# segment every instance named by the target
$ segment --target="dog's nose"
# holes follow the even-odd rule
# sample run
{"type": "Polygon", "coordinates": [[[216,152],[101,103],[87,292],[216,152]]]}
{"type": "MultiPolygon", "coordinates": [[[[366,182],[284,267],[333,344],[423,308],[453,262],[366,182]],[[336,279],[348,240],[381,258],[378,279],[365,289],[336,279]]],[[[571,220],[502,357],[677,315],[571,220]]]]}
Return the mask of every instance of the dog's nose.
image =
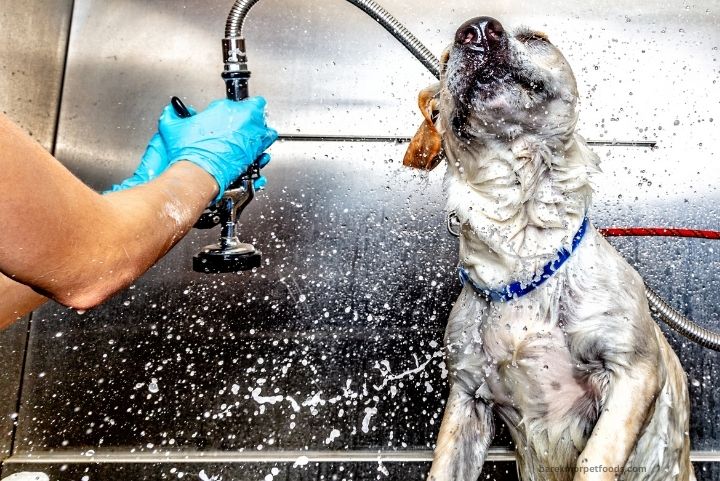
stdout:
{"type": "Polygon", "coordinates": [[[505,31],[501,23],[497,20],[491,17],[484,16],[471,19],[462,24],[457,31],[455,39],[456,44],[460,46],[466,46],[474,50],[478,50],[487,52],[501,47],[504,42],[506,36],[505,31]]]}

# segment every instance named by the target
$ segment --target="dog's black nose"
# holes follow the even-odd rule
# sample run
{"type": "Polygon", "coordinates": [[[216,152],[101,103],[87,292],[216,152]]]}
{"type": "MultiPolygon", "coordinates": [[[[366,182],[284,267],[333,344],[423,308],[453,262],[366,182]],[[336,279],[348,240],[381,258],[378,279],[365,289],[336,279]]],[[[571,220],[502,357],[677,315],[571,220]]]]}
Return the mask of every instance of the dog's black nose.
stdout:
{"type": "Polygon", "coordinates": [[[456,34],[455,41],[457,45],[466,46],[472,49],[487,52],[501,47],[505,43],[506,37],[505,31],[501,23],[497,20],[491,17],[484,16],[471,19],[467,21],[459,27],[456,34]]]}

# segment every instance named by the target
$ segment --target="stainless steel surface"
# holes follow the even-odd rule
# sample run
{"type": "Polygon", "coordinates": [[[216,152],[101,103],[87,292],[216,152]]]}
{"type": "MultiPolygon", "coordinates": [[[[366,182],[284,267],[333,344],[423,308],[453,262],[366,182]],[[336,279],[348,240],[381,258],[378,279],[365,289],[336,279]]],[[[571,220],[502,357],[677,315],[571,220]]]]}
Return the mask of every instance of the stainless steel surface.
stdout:
{"type": "MultiPolygon", "coordinates": [[[[6,466],[7,474],[25,471],[43,471],[54,481],[77,480],[86,477],[91,480],[111,480],[154,481],[160,479],[173,479],[223,481],[240,481],[274,479],[300,481],[334,480],[375,481],[379,479],[424,481],[430,463],[385,463],[376,461],[359,463],[309,463],[303,466],[293,462],[283,463],[194,464],[190,463],[140,463],[128,464],[102,463],[27,465],[14,464],[6,466]]],[[[518,481],[514,464],[510,462],[487,462],[484,467],[482,479],[509,481],[518,481]]],[[[720,478],[720,463],[695,463],[698,481],[715,481],[720,478]]]]}
{"type": "MultiPolygon", "coordinates": [[[[457,292],[455,240],[445,233],[440,170],[427,175],[407,171],[400,166],[404,145],[393,143],[311,141],[283,141],[272,148],[274,160],[264,171],[270,185],[248,209],[239,234],[263,250],[266,264],[258,272],[216,278],[190,272],[190,258],[201,246],[215,240],[216,232],[194,232],[134,286],[97,310],[81,315],[53,305],[41,309],[34,324],[17,441],[17,456],[64,450],[111,449],[151,456],[166,452],[322,450],[431,450],[443,406],[445,372],[440,346],[445,319],[457,292]]],[[[454,2],[451,9],[428,1],[386,0],[381,3],[438,55],[460,22],[479,14],[493,15],[509,25],[527,24],[545,30],[574,66],[583,97],[580,116],[583,135],[594,140],[660,141],[657,148],[594,146],[603,161],[592,214],[595,225],[669,225],[717,229],[720,173],[712,140],[720,118],[718,61],[720,1],[691,6],[622,1],[617,3],[513,2],[478,7],[477,2],[454,2]]],[[[131,173],[154,129],[157,116],[173,94],[201,107],[223,94],[219,40],[229,4],[225,1],[193,2],[122,0],[77,0],[57,145],[59,158],[96,188],[106,188],[131,173]]],[[[421,119],[416,109],[416,93],[434,78],[364,14],[338,0],[315,2],[264,0],[254,7],[246,28],[254,91],[268,97],[272,124],[285,134],[324,137],[411,137],[421,119]]],[[[671,239],[615,239],[611,242],[637,267],[649,285],[685,313],[717,330],[720,252],[712,242],[671,239]]],[[[695,451],[720,450],[720,356],[667,333],[688,374],[693,407],[691,437],[695,451]]],[[[302,480],[362,470],[356,479],[376,479],[378,465],[309,464],[303,475],[290,462],[281,471],[302,480]]],[[[64,479],[78,479],[87,468],[104,480],[111,467],[55,464],[52,470],[64,479]]],[[[178,465],[138,467],[122,479],[156,479],[178,465]]],[[[423,473],[427,466],[398,464],[389,466],[390,473],[423,473]]],[[[717,479],[720,464],[711,462],[708,471],[698,469],[699,479],[717,479]]],[[[507,446],[508,438],[501,430],[495,444],[507,446]]]]}
{"type": "MultiPolygon", "coordinates": [[[[318,451],[298,450],[294,451],[284,450],[280,451],[231,452],[227,451],[210,451],[190,453],[184,452],[138,453],[110,451],[109,452],[95,451],[91,453],[87,451],[74,452],[16,455],[5,460],[5,464],[45,464],[74,463],[78,464],[99,463],[108,463],[123,464],[140,463],[175,464],[180,462],[198,464],[221,463],[272,463],[295,462],[300,459],[313,463],[349,462],[384,463],[406,463],[431,462],[433,458],[433,450],[380,451],[360,450],[326,450],[318,451]]],[[[516,455],[513,449],[490,447],[486,458],[487,462],[502,462],[515,461],[516,455]]],[[[720,451],[691,451],[692,462],[720,462],[720,451]]]]}
{"type": "Polygon", "coordinates": [[[0,332],[0,357],[3,361],[3,367],[0,371],[0,460],[3,460],[12,454],[14,428],[17,417],[23,363],[25,356],[25,351],[29,318],[25,317],[0,332]]]}
{"type": "Polygon", "coordinates": [[[52,148],[67,42],[73,0],[0,0],[0,110],[22,126],[46,149],[52,148]]]}
{"type": "MultiPolygon", "coordinates": [[[[72,6],[72,0],[0,0],[0,111],[19,124],[46,149],[52,149],[55,131],[60,92],[72,6]]],[[[20,387],[29,320],[25,317],[7,329],[0,331],[0,357],[3,361],[3,368],[0,372],[0,460],[11,454],[12,440],[18,407],[20,387]]]]}
{"type": "MultiPolygon", "coordinates": [[[[689,8],[622,3],[609,5],[579,4],[571,9],[552,2],[541,2],[528,6],[491,6],[485,11],[506,23],[535,25],[546,30],[567,55],[575,69],[583,96],[580,119],[582,132],[591,139],[659,139],[660,146],[646,166],[630,161],[622,175],[626,182],[613,182],[615,196],[624,192],[626,185],[639,186],[643,199],[666,195],[682,202],[683,193],[701,189],[703,194],[718,195],[711,186],[720,182],[720,172],[704,172],[704,183],[694,182],[713,154],[710,143],[718,117],[717,102],[713,102],[713,58],[718,34],[713,22],[716,3],[689,8]],[[648,189],[644,178],[655,180],[655,187],[648,189]]],[[[186,4],[179,10],[172,1],[89,2],[78,2],[78,39],[110,38],[105,42],[77,41],[73,47],[74,64],[66,80],[83,87],[69,90],[61,127],[63,157],[72,169],[83,174],[95,187],[105,187],[132,171],[161,110],[171,93],[180,93],[199,107],[222,95],[218,30],[222,31],[227,8],[225,1],[186,4]],[[150,52],[146,46],[165,39],[168,32],[182,32],[165,49],[150,52]]],[[[363,136],[411,136],[421,119],[416,107],[416,92],[431,82],[433,78],[364,14],[338,0],[315,2],[264,0],[254,8],[246,29],[249,53],[254,60],[252,89],[269,99],[271,122],[281,133],[328,134],[363,136]]],[[[436,53],[444,47],[458,23],[479,12],[475,2],[456,2],[452,9],[438,9],[431,3],[393,0],[385,5],[436,53]]]]}
{"type": "Polygon", "coordinates": [[[433,182],[401,167],[402,146],[390,144],[285,143],[274,147],[275,158],[264,171],[272,181],[244,213],[239,233],[264,253],[263,267],[257,271],[216,277],[190,272],[191,255],[218,235],[216,231],[195,231],[142,279],[101,308],[82,315],[49,306],[40,310],[33,325],[33,343],[28,364],[26,409],[21,413],[18,453],[85,448],[126,450],[132,445],[138,453],[160,450],[232,450],[323,449],[428,448],[439,419],[444,385],[440,344],[442,324],[459,287],[454,276],[455,240],[446,240],[439,201],[441,172],[433,173],[433,182]]]}
{"type": "MultiPolygon", "coordinates": [[[[195,231],[141,281],[100,309],[81,315],[48,306],[37,315],[27,381],[27,408],[21,416],[18,453],[66,449],[115,449],[154,453],[169,450],[239,449],[271,451],[281,449],[429,449],[435,436],[445,388],[440,344],[444,322],[459,288],[455,275],[457,242],[445,233],[439,170],[427,177],[401,167],[402,145],[283,142],[273,148],[275,158],[264,171],[271,183],[245,215],[240,231],[267,255],[259,272],[213,278],[189,272],[190,257],[216,233],[195,231]],[[326,442],[334,428],[341,432],[333,442],[326,442]],[[375,411],[363,431],[368,409],[375,411]],[[154,378],[160,391],[149,390],[154,378]]],[[[720,262],[718,251],[707,251],[702,243],[656,240],[647,243],[629,239],[618,242],[619,248],[661,294],[699,319],[717,319],[717,306],[706,302],[718,286],[715,278],[679,291],[684,279],[720,262]],[[675,275],[668,281],[665,271],[674,265],[675,275]]],[[[718,401],[717,354],[670,336],[689,374],[693,396],[693,448],[701,450],[717,449],[719,413],[710,407],[718,401]]],[[[654,153],[612,147],[621,166],[624,155],[634,152],[639,163],[654,153]]],[[[599,209],[593,217],[597,225],[607,225],[614,214],[599,209]]],[[[501,431],[496,444],[509,443],[501,431]]],[[[608,201],[601,196],[596,201],[601,207],[608,201]]]]}
{"type": "MultiPolygon", "coordinates": [[[[307,458],[308,462],[388,462],[392,463],[403,462],[428,462],[432,460],[432,450],[389,451],[353,450],[326,450],[318,451],[298,450],[294,451],[284,450],[282,451],[255,451],[243,452],[209,451],[190,454],[181,452],[143,453],[94,452],[89,454],[85,451],[76,452],[31,454],[13,456],[4,462],[11,464],[88,463],[175,463],[179,462],[194,463],[249,463],[292,462],[302,458],[307,458]]],[[[515,461],[514,451],[503,448],[490,448],[487,458],[488,461],[515,461]]]]}
{"type": "Polygon", "coordinates": [[[244,38],[222,38],[222,48],[224,63],[224,71],[243,71],[248,69],[247,62],[245,42],[244,38]]]}
{"type": "MultiPolygon", "coordinates": [[[[269,480],[271,475],[273,480],[304,481],[332,480],[343,481],[375,481],[379,479],[423,481],[429,465],[425,462],[411,462],[385,463],[381,461],[363,462],[309,462],[303,464],[305,459],[301,458],[295,462],[243,463],[204,463],[198,464],[178,462],[170,463],[138,463],[124,464],[120,463],[44,464],[9,464],[4,471],[8,474],[25,471],[34,472],[43,471],[52,481],[81,480],[84,476],[90,480],[127,481],[183,480],[240,481],[269,480]]],[[[490,480],[517,481],[514,464],[510,462],[487,462],[485,473],[490,480]]],[[[714,478],[697,478],[701,481],[709,481],[714,478]]]]}
{"type": "MultiPolygon", "coordinates": [[[[372,0],[345,0],[364,12],[378,23],[423,64],[434,77],[440,79],[440,67],[439,60],[400,22],[381,6],[372,0]]],[[[225,36],[231,38],[243,37],[243,29],[246,17],[251,9],[259,0],[236,0],[229,14],[226,25],[225,36]]]]}

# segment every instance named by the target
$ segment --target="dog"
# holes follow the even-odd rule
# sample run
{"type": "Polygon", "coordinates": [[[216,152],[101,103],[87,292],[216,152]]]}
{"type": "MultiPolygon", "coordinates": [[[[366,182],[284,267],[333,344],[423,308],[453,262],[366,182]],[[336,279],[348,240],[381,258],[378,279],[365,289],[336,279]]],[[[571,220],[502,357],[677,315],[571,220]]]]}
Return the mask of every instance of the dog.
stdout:
{"type": "Polygon", "coordinates": [[[459,224],[459,273],[464,286],[452,310],[444,336],[450,376],[450,389],[428,479],[432,481],[477,481],[494,433],[493,412],[507,424],[515,445],[519,477],[525,481],[645,480],[695,480],[689,457],[689,403],[686,377],[676,356],[650,314],[641,277],[599,234],[588,219],[592,190],[591,177],[599,171],[599,159],[576,132],[578,91],[570,64],[543,33],[526,28],[508,31],[495,18],[478,17],[465,22],[441,57],[441,81],[419,94],[419,104],[425,120],[409,145],[403,164],[430,170],[446,159],[447,207],[459,224]]]}

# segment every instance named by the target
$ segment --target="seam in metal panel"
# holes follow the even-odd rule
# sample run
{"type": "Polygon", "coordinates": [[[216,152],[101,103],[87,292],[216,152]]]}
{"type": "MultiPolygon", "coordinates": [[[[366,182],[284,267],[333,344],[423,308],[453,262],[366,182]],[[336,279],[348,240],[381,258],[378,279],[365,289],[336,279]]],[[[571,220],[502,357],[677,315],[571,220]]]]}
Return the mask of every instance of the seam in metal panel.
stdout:
{"type": "MultiPolygon", "coordinates": [[[[65,44],[59,89],[56,93],[57,99],[50,151],[54,155],[56,149],[61,108],[67,69],[74,10],[75,0],[71,0],[69,7],[69,11],[68,20],[66,26],[67,35],[65,39],[65,44]]],[[[30,343],[31,329],[34,315],[34,311],[29,314],[22,363],[20,373],[20,381],[18,389],[17,400],[15,411],[15,418],[11,435],[10,453],[10,457],[14,456],[17,446],[17,434],[20,418],[20,412],[23,394],[24,381],[25,377],[30,347],[30,343]]]]}
{"type": "Polygon", "coordinates": [[[33,312],[31,312],[27,317],[27,323],[23,347],[23,351],[18,383],[16,403],[15,404],[13,425],[10,437],[10,441],[9,456],[11,457],[15,454],[16,442],[16,438],[20,416],[19,417],[23,392],[23,387],[27,364],[31,329],[31,324],[33,316],[33,312]]]}
{"type": "MultiPolygon", "coordinates": [[[[359,136],[324,134],[279,134],[279,140],[286,141],[306,141],[329,142],[377,142],[400,143],[409,143],[413,137],[397,136],[373,136],[363,135],[359,136]]],[[[643,147],[652,149],[658,147],[658,142],[654,140],[587,140],[587,144],[597,146],[622,147],[643,147]]]]}
{"type": "MultiPolygon", "coordinates": [[[[352,462],[406,462],[423,463],[432,461],[433,452],[429,450],[407,451],[374,451],[366,450],[332,451],[299,451],[260,452],[256,451],[240,452],[215,451],[199,452],[133,453],[129,451],[123,452],[116,451],[98,452],[88,455],[83,452],[16,454],[4,461],[8,464],[95,464],[102,463],[119,464],[162,463],[185,463],[200,464],[223,463],[286,463],[295,462],[300,458],[315,463],[352,462]]],[[[506,448],[490,448],[486,460],[490,462],[515,462],[515,451],[506,448]]],[[[692,462],[705,462],[716,463],[720,462],[720,451],[691,451],[692,462]]]]}
{"type": "Polygon", "coordinates": [[[64,94],[66,75],[67,77],[68,61],[72,31],[73,19],[75,8],[75,0],[71,0],[70,4],[68,21],[67,26],[67,34],[65,46],[65,52],[62,69],[62,76],[61,76],[54,122],[54,129],[52,137],[51,152],[54,156],[55,155],[59,133],[59,127],[61,114],[61,110],[64,94]]]}

